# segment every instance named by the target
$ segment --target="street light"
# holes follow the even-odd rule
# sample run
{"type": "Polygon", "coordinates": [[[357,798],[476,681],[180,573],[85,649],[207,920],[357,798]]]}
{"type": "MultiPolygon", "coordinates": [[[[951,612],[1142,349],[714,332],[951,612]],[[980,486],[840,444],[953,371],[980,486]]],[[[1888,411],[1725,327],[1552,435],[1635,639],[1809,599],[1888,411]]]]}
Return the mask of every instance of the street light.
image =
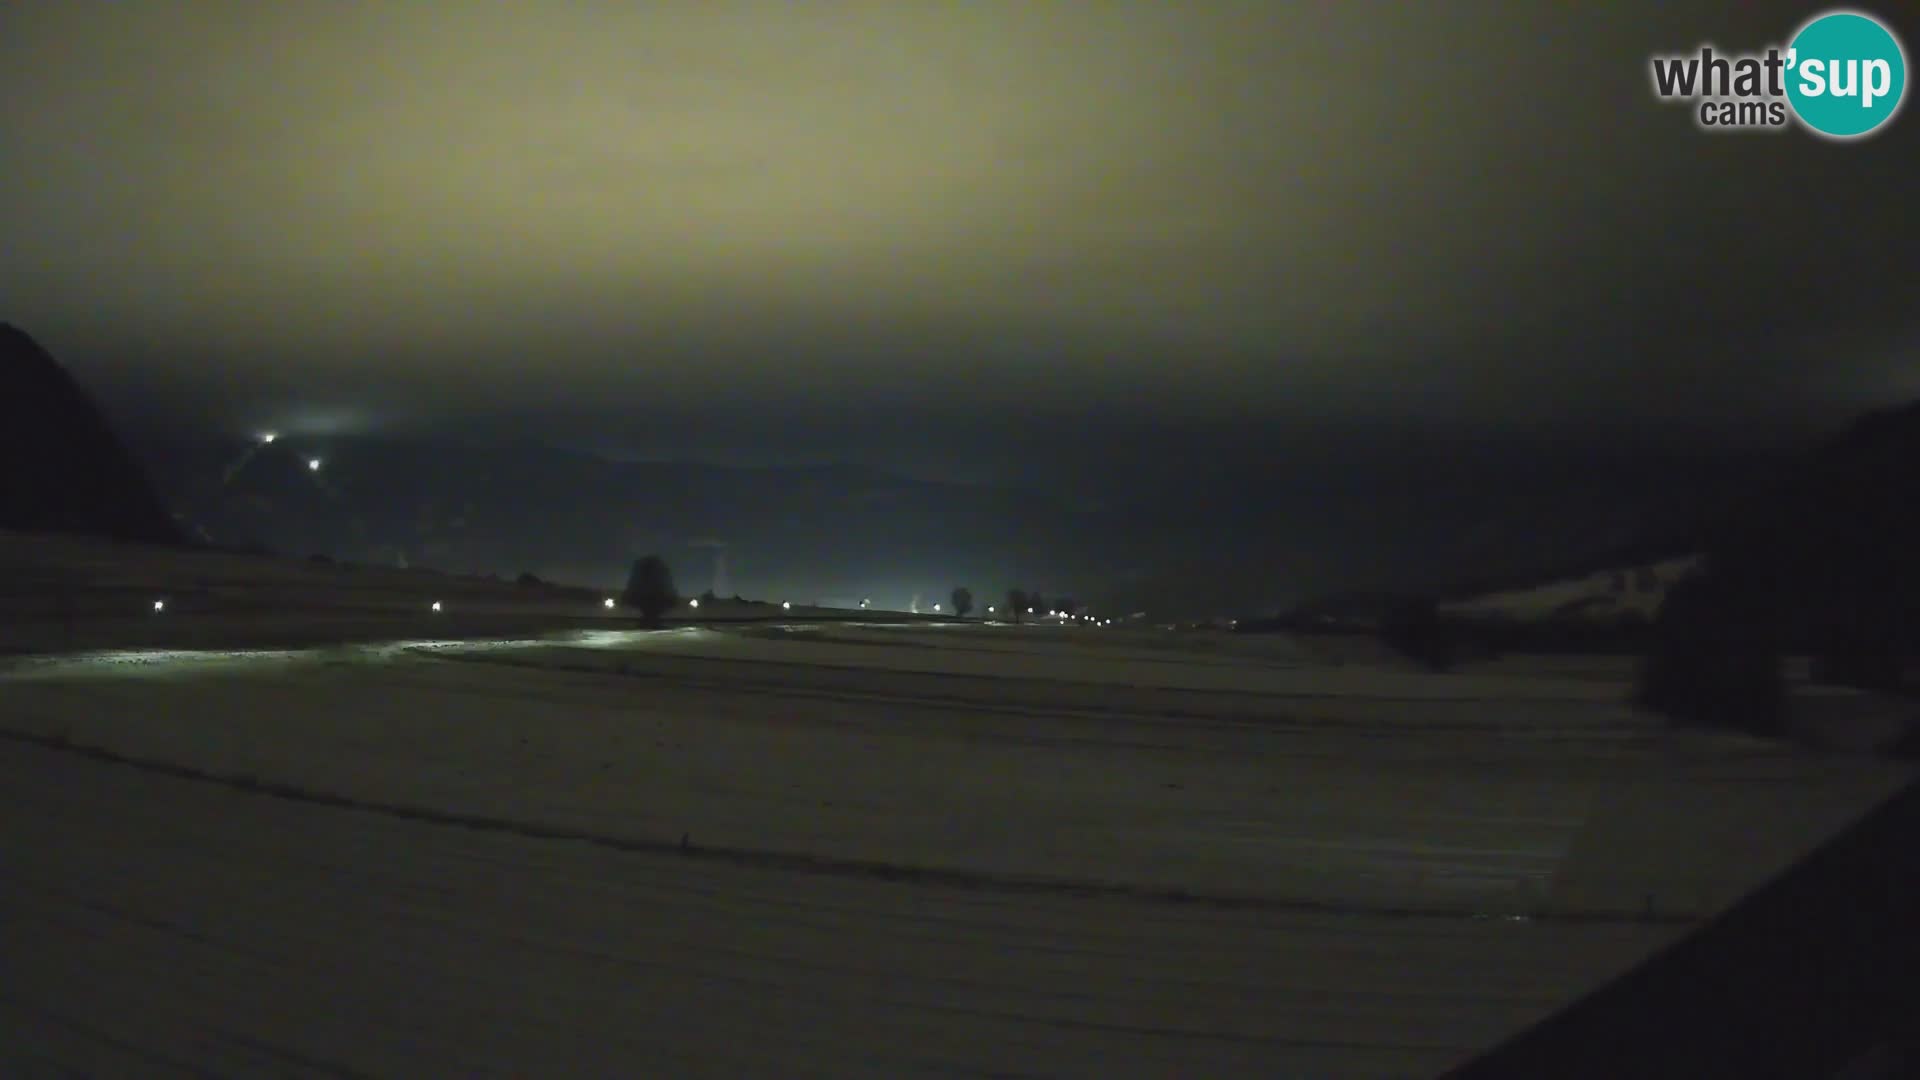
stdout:
{"type": "Polygon", "coordinates": [[[688,601],[690,608],[698,609],[699,605],[699,601],[696,597],[688,601]]]}
{"type": "Polygon", "coordinates": [[[153,612],[157,614],[163,612],[165,608],[165,600],[155,600],[152,605],[153,612]]]}
{"type": "Polygon", "coordinates": [[[437,613],[443,611],[442,603],[436,600],[431,603],[430,610],[437,613]]]}
{"type": "Polygon", "coordinates": [[[276,433],[270,432],[265,432],[260,435],[260,439],[263,444],[272,444],[278,437],[276,433]]]}
{"type": "Polygon", "coordinates": [[[307,466],[310,472],[316,472],[320,470],[322,466],[322,461],[318,458],[308,459],[307,466]]]}
{"type": "Polygon", "coordinates": [[[790,601],[783,601],[782,606],[783,610],[791,610],[792,605],[790,601]]]}
{"type": "Polygon", "coordinates": [[[614,598],[609,597],[603,601],[603,605],[605,608],[610,610],[616,608],[616,602],[614,598]]]}
{"type": "Polygon", "coordinates": [[[938,614],[942,609],[941,603],[935,603],[933,606],[933,611],[938,614]]]}

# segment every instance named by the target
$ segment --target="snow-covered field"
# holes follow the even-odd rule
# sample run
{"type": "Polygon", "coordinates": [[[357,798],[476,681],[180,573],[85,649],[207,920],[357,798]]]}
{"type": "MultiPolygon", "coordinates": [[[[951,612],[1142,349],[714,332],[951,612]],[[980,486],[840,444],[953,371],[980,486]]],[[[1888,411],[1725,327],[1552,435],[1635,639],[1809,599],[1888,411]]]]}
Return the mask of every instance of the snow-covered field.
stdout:
{"type": "Polygon", "coordinates": [[[1906,781],[1905,766],[1721,736],[1672,734],[1622,706],[1622,669],[1576,657],[1433,676],[1383,663],[1327,665],[1287,639],[1047,627],[779,623],[632,631],[601,627],[463,643],[421,635],[381,645],[109,652],[0,660],[0,1074],[437,1075],[779,1075],[1419,1076],[1437,1073],[1630,966],[1759,883],[1906,781]]]}

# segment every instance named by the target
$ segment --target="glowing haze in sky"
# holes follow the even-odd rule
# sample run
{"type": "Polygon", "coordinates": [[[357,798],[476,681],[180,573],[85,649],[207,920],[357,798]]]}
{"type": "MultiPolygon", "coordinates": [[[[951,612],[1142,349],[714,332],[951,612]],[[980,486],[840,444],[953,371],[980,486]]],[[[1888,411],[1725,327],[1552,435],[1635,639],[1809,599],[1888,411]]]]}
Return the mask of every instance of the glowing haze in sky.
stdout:
{"type": "MultiPolygon", "coordinates": [[[[637,443],[678,423],[742,441],[884,426],[874,446],[974,424],[1083,417],[1175,423],[1773,423],[1804,408],[1833,413],[1920,393],[1912,296],[1920,215],[1913,212],[1920,113],[1863,145],[1829,145],[1799,134],[1707,136],[1649,94],[1646,58],[1710,41],[1737,50],[1778,42],[1814,9],[1785,3],[1015,2],[735,3],[15,3],[0,8],[0,317],[26,327],[111,399],[191,412],[246,431],[276,417],[425,418],[637,443]]],[[[1920,26],[1893,19],[1913,50],[1920,26]]]]}

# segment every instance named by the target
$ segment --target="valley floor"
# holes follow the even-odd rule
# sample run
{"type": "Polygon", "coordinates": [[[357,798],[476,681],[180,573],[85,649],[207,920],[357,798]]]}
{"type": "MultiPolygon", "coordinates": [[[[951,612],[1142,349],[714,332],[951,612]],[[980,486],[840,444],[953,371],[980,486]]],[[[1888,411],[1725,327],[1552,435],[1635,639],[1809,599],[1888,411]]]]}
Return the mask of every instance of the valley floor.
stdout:
{"type": "Polygon", "coordinates": [[[1285,640],[1026,627],[798,623],[259,650],[128,650],[16,658],[0,663],[0,1075],[775,1075],[1430,1076],[1523,1028],[1658,950],[1776,873],[1909,780],[1905,765],[1720,736],[1671,733],[1625,707],[1619,666],[1577,658],[1434,676],[1285,640]]]}

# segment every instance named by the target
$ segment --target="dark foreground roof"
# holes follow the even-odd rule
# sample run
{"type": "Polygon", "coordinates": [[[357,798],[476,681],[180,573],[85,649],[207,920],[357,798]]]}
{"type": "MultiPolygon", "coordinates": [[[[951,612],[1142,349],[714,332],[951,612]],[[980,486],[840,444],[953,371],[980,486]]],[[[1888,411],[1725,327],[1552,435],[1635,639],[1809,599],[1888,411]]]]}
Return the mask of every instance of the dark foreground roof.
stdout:
{"type": "Polygon", "coordinates": [[[1777,879],[1682,941],[1605,987],[1447,1076],[1453,1080],[1704,1077],[1864,1080],[1920,1074],[1920,783],[1915,783],[1777,879]]]}

